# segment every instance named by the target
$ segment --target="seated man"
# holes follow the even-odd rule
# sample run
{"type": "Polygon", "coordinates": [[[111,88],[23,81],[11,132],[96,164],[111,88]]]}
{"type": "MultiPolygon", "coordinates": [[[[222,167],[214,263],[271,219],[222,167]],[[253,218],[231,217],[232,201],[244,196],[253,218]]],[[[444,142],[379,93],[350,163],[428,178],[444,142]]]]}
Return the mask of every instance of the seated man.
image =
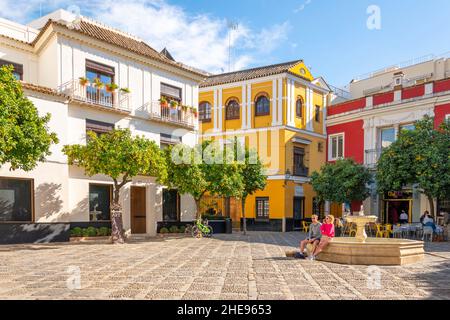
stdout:
{"type": "Polygon", "coordinates": [[[402,210],[399,220],[400,223],[403,224],[408,224],[409,220],[409,216],[408,215],[405,211],[406,210],[402,210]]]}
{"type": "Polygon", "coordinates": [[[321,232],[321,228],[320,230],[322,224],[318,221],[318,216],[313,214],[312,219],[312,223],[309,228],[309,233],[308,238],[300,242],[300,251],[295,257],[299,259],[305,259],[304,250],[305,252],[305,246],[308,252],[308,256],[312,254],[313,251],[314,253],[315,248],[320,242],[321,236],[322,236],[321,232]]]}

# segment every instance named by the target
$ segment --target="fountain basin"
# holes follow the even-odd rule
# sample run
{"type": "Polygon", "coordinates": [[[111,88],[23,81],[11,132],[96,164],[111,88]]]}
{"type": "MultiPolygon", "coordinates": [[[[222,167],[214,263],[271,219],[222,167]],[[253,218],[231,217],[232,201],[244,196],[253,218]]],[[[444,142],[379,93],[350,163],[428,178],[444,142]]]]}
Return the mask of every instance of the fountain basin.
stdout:
{"type": "Polygon", "coordinates": [[[389,265],[393,266],[410,264],[420,262],[424,260],[424,242],[418,241],[399,239],[371,238],[367,238],[364,243],[356,238],[335,238],[323,252],[318,255],[317,260],[327,262],[350,265],[389,265]]]}

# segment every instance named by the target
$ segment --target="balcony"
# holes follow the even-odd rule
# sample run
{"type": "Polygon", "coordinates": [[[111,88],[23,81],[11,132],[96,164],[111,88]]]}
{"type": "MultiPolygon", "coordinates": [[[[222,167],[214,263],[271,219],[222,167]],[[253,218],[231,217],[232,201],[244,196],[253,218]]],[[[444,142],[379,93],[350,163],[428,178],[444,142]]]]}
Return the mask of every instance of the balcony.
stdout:
{"type": "Polygon", "coordinates": [[[127,113],[131,112],[131,94],[116,90],[112,92],[105,89],[101,89],[97,88],[91,84],[82,85],[79,80],[73,80],[64,84],[58,88],[58,92],[65,94],[72,98],[73,100],[93,106],[105,109],[110,109],[115,111],[127,113]]]}
{"type": "Polygon", "coordinates": [[[151,119],[160,122],[183,127],[189,129],[194,129],[197,121],[198,114],[193,111],[189,108],[165,106],[162,106],[159,101],[153,101],[145,105],[145,110],[149,115],[151,119]]]}
{"type": "Polygon", "coordinates": [[[380,158],[382,151],[381,149],[371,149],[365,151],[365,166],[370,169],[375,169],[378,161],[380,158]]]}
{"type": "Polygon", "coordinates": [[[309,175],[309,168],[302,166],[294,166],[293,175],[293,176],[298,177],[308,177],[309,175]]]}

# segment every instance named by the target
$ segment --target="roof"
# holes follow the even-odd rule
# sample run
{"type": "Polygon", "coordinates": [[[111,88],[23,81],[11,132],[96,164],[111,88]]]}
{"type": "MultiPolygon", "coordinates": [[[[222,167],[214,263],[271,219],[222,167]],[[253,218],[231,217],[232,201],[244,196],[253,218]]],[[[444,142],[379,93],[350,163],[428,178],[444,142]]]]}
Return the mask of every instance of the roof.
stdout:
{"type": "Polygon", "coordinates": [[[160,53],[162,54],[169,59],[173,61],[175,61],[175,60],[168,50],[166,49],[168,48],[164,48],[160,53]]]}
{"type": "Polygon", "coordinates": [[[297,60],[283,63],[260,67],[245,70],[234,72],[215,75],[208,77],[204,82],[200,84],[200,87],[207,87],[224,84],[242,81],[263,77],[268,76],[289,72],[290,69],[298,64],[303,62],[303,60],[297,60]]]}
{"type": "Polygon", "coordinates": [[[60,93],[56,90],[48,87],[28,83],[21,81],[20,84],[21,82],[22,89],[41,93],[50,95],[63,97],[68,98],[68,96],[62,93],[60,93]]]}
{"type": "Polygon", "coordinates": [[[60,22],[57,22],[50,19],[47,23],[41,30],[40,34],[35,39],[32,44],[35,45],[46,30],[50,25],[54,24],[67,29],[68,30],[72,30],[96,39],[122,48],[143,56],[147,57],[188,72],[196,74],[198,76],[205,77],[206,75],[198,70],[187,66],[169,59],[163,54],[158,52],[143,41],[131,36],[128,36],[123,33],[99,24],[89,22],[84,19],[82,19],[72,27],[60,22]]]}

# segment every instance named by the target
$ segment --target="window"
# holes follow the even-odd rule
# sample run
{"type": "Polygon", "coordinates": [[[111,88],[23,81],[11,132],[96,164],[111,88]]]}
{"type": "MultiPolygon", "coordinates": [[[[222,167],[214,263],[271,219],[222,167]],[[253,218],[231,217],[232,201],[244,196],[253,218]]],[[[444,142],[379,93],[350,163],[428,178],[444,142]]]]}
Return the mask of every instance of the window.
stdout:
{"type": "Polygon", "coordinates": [[[303,102],[302,98],[299,97],[296,102],[296,117],[298,118],[302,118],[303,116],[303,102]]]}
{"type": "Polygon", "coordinates": [[[86,132],[91,131],[95,132],[98,135],[104,134],[110,132],[114,130],[114,124],[107,123],[94,120],[86,119],[86,132]]]}
{"type": "Polygon", "coordinates": [[[294,164],[294,168],[293,173],[294,171],[294,176],[300,176],[304,177],[308,176],[308,167],[307,169],[304,163],[305,153],[305,149],[303,148],[298,147],[294,147],[294,153],[293,158],[294,164]]]}
{"type": "Polygon", "coordinates": [[[381,144],[380,146],[382,149],[387,148],[394,142],[396,141],[396,134],[394,126],[389,128],[387,128],[381,129],[380,133],[381,139],[381,144]]]}
{"type": "MultiPolygon", "coordinates": [[[[95,62],[94,61],[86,60],[86,77],[92,84],[95,79],[99,79],[104,85],[113,83],[115,74],[114,68],[112,67],[95,62]]],[[[87,97],[91,102],[100,103],[100,104],[109,106],[113,104],[113,93],[109,92],[104,88],[98,88],[94,86],[86,86],[87,97]]]]}
{"type": "Polygon", "coordinates": [[[450,114],[448,114],[445,116],[445,120],[448,122],[450,122],[450,114]]]}
{"type": "Polygon", "coordinates": [[[179,194],[177,190],[172,190],[164,189],[163,192],[163,221],[166,222],[175,222],[179,221],[180,214],[180,198],[179,194]]]}
{"type": "Polygon", "coordinates": [[[14,77],[18,80],[23,80],[23,66],[24,65],[15,63],[0,59],[0,67],[7,65],[7,66],[12,65],[13,67],[13,73],[14,77]]]}
{"type": "Polygon", "coordinates": [[[199,120],[202,122],[211,122],[212,116],[211,112],[212,108],[211,109],[211,104],[207,102],[201,102],[199,106],[199,120]]]}
{"type": "Polygon", "coordinates": [[[329,160],[335,160],[344,158],[344,134],[337,134],[339,135],[334,135],[329,137],[329,160]]]}
{"type": "Polygon", "coordinates": [[[0,178],[0,222],[33,222],[33,180],[6,178],[0,178]]]}
{"type": "Polygon", "coordinates": [[[259,220],[269,220],[269,198],[267,197],[265,198],[256,198],[256,219],[259,220]]]}
{"type": "Polygon", "coordinates": [[[320,122],[320,117],[321,113],[320,110],[320,106],[316,105],[315,110],[315,120],[316,122],[320,122]]]}
{"type": "Polygon", "coordinates": [[[161,133],[160,136],[160,148],[164,150],[165,149],[166,149],[170,146],[176,145],[182,143],[182,137],[175,136],[168,134],[161,133]]]}
{"type": "Polygon", "coordinates": [[[163,83],[161,83],[161,96],[163,96],[169,100],[174,100],[178,102],[179,103],[181,103],[182,99],[182,89],[174,86],[163,83]]]}
{"type": "Polygon", "coordinates": [[[322,153],[324,150],[324,144],[323,142],[319,142],[318,145],[318,152],[322,153]]]}
{"type": "Polygon", "coordinates": [[[411,131],[415,130],[415,125],[413,124],[406,124],[408,125],[404,125],[400,126],[400,131],[404,130],[411,131]]]}
{"type": "Polygon", "coordinates": [[[263,116],[270,115],[270,101],[267,95],[266,94],[262,94],[256,99],[255,106],[255,116],[263,116]]]}
{"type": "Polygon", "coordinates": [[[89,207],[90,221],[110,221],[110,205],[112,197],[112,185],[107,185],[89,184],[89,207]]]}
{"type": "Polygon", "coordinates": [[[240,119],[240,108],[239,103],[237,99],[231,99],[227,102],[226,107],[226,120],[235,120],[240,119]]]}

